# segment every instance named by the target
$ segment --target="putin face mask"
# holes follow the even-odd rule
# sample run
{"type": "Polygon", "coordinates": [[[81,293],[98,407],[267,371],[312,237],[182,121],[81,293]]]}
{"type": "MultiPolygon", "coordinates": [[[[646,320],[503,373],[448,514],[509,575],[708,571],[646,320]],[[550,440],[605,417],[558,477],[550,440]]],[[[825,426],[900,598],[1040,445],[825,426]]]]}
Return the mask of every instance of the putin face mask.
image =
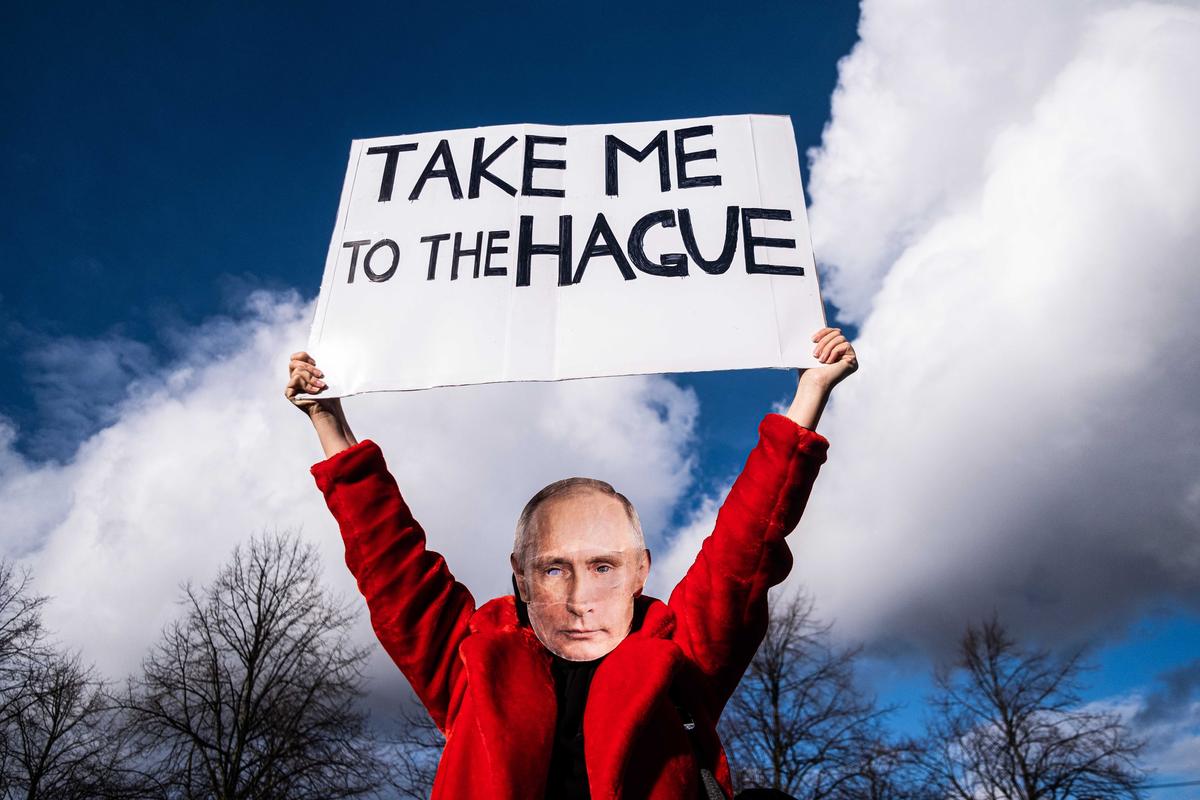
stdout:
{"type": "Polygon", "coordinates": [[[513,555],[513,566],[521,598],[527,605],[531,625],[540,642],[554,654],[571,661],[590,661],[608,654],[627,636],[632,623],[634,598],[640,594],[648,574],[650,559],[619,502],[596,492],[549,501],[539,512],[524,553],[513,555]],[[524,564],[518,564],[517,557],[524,555],[524,564]]]}

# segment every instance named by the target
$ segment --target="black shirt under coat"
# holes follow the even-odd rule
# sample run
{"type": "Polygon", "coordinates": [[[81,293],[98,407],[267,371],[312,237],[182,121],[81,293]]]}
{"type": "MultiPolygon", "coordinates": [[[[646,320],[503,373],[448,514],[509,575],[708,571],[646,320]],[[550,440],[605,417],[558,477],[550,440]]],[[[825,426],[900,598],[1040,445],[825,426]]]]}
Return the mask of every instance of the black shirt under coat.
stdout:
{"type": "Polygon", "coordinates": [[[557,715],[545,800],[590,800],[584,751],[583,718],[589,689],[596,668],[603,659],[579,662],[567,660],[553,654],[551,668],[555,686],[557,705],[557,715]]]}

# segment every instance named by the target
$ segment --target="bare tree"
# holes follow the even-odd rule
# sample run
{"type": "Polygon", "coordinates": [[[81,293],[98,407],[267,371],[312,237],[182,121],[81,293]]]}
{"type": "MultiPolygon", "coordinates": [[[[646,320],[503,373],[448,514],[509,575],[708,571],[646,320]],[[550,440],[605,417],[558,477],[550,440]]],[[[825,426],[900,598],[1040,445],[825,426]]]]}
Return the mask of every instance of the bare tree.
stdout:
{"type": "Polygon", "coordinates": [[[6,768],[7,796],[51,800],[85,800],[96,797],[128,796],[130,788],[140,784],[121,768],[118,725],[102,685],[77,657],[44,651],[36,661],[30,662],[24,691],[19,701],[11,705],[5,720],[7,751],[6,768]]]}
{"type": "Polygon", "coordinates": [[[144,796],[147,783],[122,765],[124,739],[119,720],[92,668],[84,666],[77,656],[67,655],[48,642],[39,614],[45,598],[30,593],[30,574],[15,572],[9,564],[0,562],[0,798],[24,798],[28,800],[73,800],[77,798],[128,798],[144,796]]]}
{"type": "Polygon", "coordinates": [[[394,786],[400,797],[412,800],[427,800],[431,794],[435,775],[445,742],[445,738],[424,709],[415,703],[404,711],[400,721],[402,726],[399,732],[391,741],[395,766],[394,786]]]}
{"type": "Polygon", "coordinates": [[[8,561],[0,561],[0,797],[8,797],[19,788],[12,730],[14,715],[25,703],[31,690],[29,674],[45,652],[43,630],[39,612],[46,598],[31,594],[29,572],[16,570],[8,561]]]}
{"type": "Polygon", "coordinates": [[[946,800],[943,796],[926,784],[921,764],[923,755],[923,743],[912,739],[895,739],[880,727],[873,743],[868,739],[858,759],[858,766],[831,796],[835,800],[946,800]]]}
{"type": "Polygon", "coordinates": [[[880,722],[889,710],[880,708],[854,685],[854,666],[859,649],[837,649],[830,641],[830,627],[815,620],[812,599],[805,595],[795,595],[773,606],[766,636],[723,715],[721,729],[731,763],[736,788],[765,787],[810,800],[850,797],[884,800],[908,796],[900,780],[909,746],[888,741],[880,722]]]}
{"type": "Polygon", "coordinates": [[[29,572],[16,570],[8,561],[0,561],[0,718],[6,718],[12,706],[20,702],[28,688],[27,678],[30,668],[46,650],[40,612],[46,598],[31,594],[29,572]]]}
{"type": "Polygon", "coordinates": [[[1135,762],[1143,744],[1133,737],[1117,715],[1082,708],[1077,682],[1082,666],[1079,652],[1057,659],[1045,651],[1021,649],[995,618],[978,627],[970,626],[961,641],[957,661],[952,669],[938,669],[925,765],[930,783],[939,787],[944,796],[958,800],[1084,800],[1088,798],[1140,798],[1144,775],[1135,762]]]}
{"type": "Polygon", "coordinates": [[[142,676],[131,682],[128,697],[131,724],[142,732],[144,751],[173,798],[216,800],[285,798],[289,800],[332,800],[373,795],[387,782],[389,769],[366,725],[366,716],[359,703],[366,651],[351,644],[348,631],[354,615],[345,603],[330,599],[321,588],[316,551],[287,534],[264,535],[236,549],[213,583],[201,590],[186,586],[183,599],[184,617],[168,627],[144,663],[142,676]]]}

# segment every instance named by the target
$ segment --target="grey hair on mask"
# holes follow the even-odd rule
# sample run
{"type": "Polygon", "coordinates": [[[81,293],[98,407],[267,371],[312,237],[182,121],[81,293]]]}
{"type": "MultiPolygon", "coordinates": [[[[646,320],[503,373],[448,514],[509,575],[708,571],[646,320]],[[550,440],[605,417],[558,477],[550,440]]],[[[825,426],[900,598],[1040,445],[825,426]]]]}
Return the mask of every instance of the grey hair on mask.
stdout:
{"type": "Polygon", "coordinates": [[[516,527],[513,552],[519,564],[524,567],[527,559],[531,536],[536,532],[538,510],[548,501],[566,498],[589,492],[594,492],[613,498],[620,502],[631,524],[638,547],[645,549],[645,541],[640,519],[632,503],[622,494],[614,489],[612,485],[602,480],[580,477],[573,477],[557,481],[543,488],[530,499],[520,514],[516,527]]]}

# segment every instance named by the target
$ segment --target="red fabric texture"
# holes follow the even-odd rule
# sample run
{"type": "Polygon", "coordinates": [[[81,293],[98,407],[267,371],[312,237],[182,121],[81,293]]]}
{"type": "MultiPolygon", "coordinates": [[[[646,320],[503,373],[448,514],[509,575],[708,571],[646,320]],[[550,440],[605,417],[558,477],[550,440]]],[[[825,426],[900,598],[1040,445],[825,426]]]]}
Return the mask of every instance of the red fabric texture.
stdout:
{"type": "MultiPolygon", "coordinates": [[[[676,800],[701,797],[697,761],[671,696],[693,714],[703,764],[711,769],[731,797],[730,770],[716,732],[716,722],[764,636],[768,619],[767,592],[787,576],[793,561],[784,537],[798,524],[829,443],[822,436],[778,414],[768,414],[759,426],[759,440],[720,510],[712,534],[705,539],[695,562],[666,602],[646,596],[636,599],[634,628],[595,671],[584,714],[585,758],[593,800],[676,800]]],[[[469,590],[454,579],[441,556],[427,548],[425,534],[408,509],[376,443],[366,440],[312,467],[312,472],[344,536],[347,564],[367,602],[374,631],[447,738],[432,795],[432,799],[542,800],[557,712],[549,654],[527,625],[519,625],[513,596],[495,598],[477,609],[469,590]]]]}

